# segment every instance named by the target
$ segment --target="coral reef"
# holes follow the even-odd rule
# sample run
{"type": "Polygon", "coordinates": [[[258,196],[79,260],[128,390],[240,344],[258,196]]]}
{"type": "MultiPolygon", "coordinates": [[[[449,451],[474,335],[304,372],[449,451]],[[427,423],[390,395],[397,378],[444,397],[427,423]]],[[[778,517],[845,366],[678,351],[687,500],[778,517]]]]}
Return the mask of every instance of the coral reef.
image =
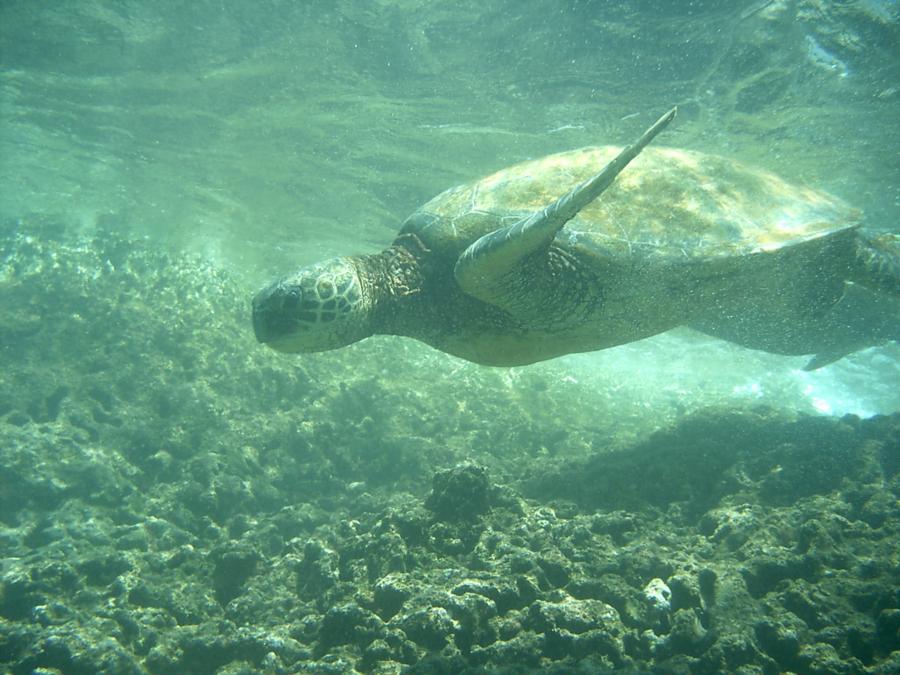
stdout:
{"type": "Polygon", "coordinates": [[[603,429],[593,410],[561,400],[567,415],[530,420],[548,446],[578,445],[580,452],[538,452],[513,431],[533,412],[539,378],[511,391],[487,374],[480,383],[420,379],[416,363],[400,364],[383,382],[354,371],[351,359],[286,360],[255,348],[246,328],[246,289],[213,267],[104,232],[90,240],[56,243],[53,222],[35,219],[3,240],[1,340],[9,358],[0,393],[0,547],[0,663],[11,673],[580,672],[890,673],[900,665],[900,596],[896,542],[900,536],[900,416],[867,419],[791,416],[768,409],[710,408],[668,423],[655,432],[591,447],[580,435],[603,429]],[[469,400],[473,410],[447,401],[469,400]]]}

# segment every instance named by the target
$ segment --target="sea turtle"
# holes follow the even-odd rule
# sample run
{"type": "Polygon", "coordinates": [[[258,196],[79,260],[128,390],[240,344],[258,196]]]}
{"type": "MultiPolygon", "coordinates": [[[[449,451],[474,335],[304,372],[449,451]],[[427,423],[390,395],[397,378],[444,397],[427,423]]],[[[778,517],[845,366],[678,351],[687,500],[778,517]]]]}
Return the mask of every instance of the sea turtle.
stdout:
{"type": "MultiPolygon", "coordinates": [[[[673,108],[627,148],[589,147],[518,164],[477,181],[446,190],[406,219],[392,245],[380,253],[336,258],[299,269],[264,288],[253,298],[253,321],[257,340],[285,353],[333,350],[378,333],[409,336],[475,363],[498,366],[524,365],[569,353],[596,350],[635,341],[683,324],[750,347],[786,354],[821,353],[815,367],[864,345],[870,337],[856,334],[868,315],[832,340],[829,321],[837,328],[855,311],[855,300],[845,292],[853,283],[900,298],[900,245],[893,237],[871,238],[859,232],[859,213],[833,196],[787,183],[774,175],[724,158],[686,150],[643,148],[676,116],[673,108]]],[[[893,314],[884,330],[900,333],[896,305],[890,305],[893,314]]]]}

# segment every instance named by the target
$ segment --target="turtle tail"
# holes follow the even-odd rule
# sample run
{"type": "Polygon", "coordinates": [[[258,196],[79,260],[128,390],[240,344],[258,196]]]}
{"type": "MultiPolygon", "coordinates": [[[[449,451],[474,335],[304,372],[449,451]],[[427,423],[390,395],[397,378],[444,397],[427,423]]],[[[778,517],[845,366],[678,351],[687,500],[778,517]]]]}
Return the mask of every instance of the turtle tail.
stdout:
{"type": "Polygon", "coordinates": [[[852,280],[872,290],[883,292],[900,299],[900,235],[890,233],[870,234],[859,233],[856,245],[854,272],[852,280]]]}

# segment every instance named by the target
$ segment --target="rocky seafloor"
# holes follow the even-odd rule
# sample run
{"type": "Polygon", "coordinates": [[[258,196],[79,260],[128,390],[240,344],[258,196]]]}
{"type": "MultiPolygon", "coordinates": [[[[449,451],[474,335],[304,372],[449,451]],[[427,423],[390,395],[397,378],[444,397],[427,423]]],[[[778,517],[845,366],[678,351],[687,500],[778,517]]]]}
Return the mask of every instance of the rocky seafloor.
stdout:
{"type": "Polygon", "coordinates": [[[386,341],[316,358],[286,359],[256,346],[247,327],[247,289],[213,266],[105,232],[74,240],[46,218],[4,223],[0,262],[0,436],[0,668],[9,673],[604,673],[900,673],[900,416],[818,418],[764,408],[716,406],[643,423],[646,433],[615,432],[584,393],[567,400],[554,382],[524,371],[513,388],[499,371],[469,368],[453,373],[454,361],[386,341]]]}

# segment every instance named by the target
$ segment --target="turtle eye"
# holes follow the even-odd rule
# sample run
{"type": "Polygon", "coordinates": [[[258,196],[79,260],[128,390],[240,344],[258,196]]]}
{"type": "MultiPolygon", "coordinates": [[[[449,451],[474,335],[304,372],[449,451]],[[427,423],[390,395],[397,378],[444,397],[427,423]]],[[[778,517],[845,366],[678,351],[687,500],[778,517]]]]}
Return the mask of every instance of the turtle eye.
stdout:
{"type": "Polygon", "coordinates": [[[316,289],[321,300],[327,300],[333,296],[335,292],[335,287],[330,281],[326,280],[320,280],[317,285],[316,289]]]}

